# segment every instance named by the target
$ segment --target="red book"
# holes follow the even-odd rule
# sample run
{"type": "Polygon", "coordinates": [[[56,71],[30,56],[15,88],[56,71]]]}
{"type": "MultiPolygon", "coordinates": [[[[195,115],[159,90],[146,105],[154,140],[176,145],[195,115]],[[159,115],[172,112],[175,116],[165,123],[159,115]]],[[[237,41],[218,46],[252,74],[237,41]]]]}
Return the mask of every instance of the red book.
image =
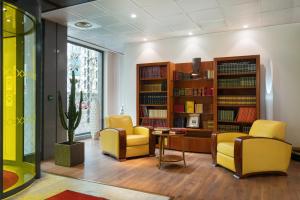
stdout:
{"type": "Polygon", "coordinates": [[[184,105],[179,104],[175,104],[174,107],[174,112],[179,113],[183,113],[184,111],[184,105]]]}

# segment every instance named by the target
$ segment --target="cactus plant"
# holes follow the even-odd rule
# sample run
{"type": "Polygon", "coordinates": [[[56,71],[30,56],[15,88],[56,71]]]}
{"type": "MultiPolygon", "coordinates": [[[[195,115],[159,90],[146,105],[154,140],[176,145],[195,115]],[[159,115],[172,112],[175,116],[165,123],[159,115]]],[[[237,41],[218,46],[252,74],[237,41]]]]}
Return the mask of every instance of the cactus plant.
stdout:
{"type": "Polygon", "coordinates": [[[69,96],[69,104],[68,111],[64,113],[62,102],[61,92],[58,92],[58,106],[61,123],[64,129],[68,131],[68,144],[71,145],[74,143],[74,132],[79,125],[81,120],[82,110],[82,105],[83,99],[82,90],[80,93],[80,101],[78,111],[76,110],[75,95],[75,86],[77,82],[74,71],[72,73],[72,78],[70,79],[71,87],[71,93],[69,96]]]}

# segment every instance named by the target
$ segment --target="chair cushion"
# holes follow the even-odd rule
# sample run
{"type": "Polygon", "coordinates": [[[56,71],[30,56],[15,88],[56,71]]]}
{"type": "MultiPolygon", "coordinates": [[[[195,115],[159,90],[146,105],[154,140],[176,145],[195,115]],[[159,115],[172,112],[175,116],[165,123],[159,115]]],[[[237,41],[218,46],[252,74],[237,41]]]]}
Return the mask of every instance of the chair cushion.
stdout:
{"type": "Polygon", "coordinates": [[[127,135],[127,146],[132,146],[145,145],[149,143],[149,137],[145,135],[131,134],[133,135],[127,135]]]}
{"type": "Polygon", "coordinates": [[[249,134],[250,136],[259,137],[263,137],[274,138],[283,140],[285,139],[285,135],[286,123],[278,121],[264,120],[256,120],[253,124],[250,130],[249,134]]]}
{"type": "Polygon", "coordinates": [[[108,117],[106,123],[107,121],[107,128],[120,128],[125,129],[127,135],[132,134],[133,134],[133,125],[131,117],[126,115],[113,115],[108,117]]]}
{"type": "Polygon", "coordinates": [[[218,143],[217,148],[217,152],[224,154],[231,157],[234,157],[234,142],[220,142],[222,143],[218,143]]]}

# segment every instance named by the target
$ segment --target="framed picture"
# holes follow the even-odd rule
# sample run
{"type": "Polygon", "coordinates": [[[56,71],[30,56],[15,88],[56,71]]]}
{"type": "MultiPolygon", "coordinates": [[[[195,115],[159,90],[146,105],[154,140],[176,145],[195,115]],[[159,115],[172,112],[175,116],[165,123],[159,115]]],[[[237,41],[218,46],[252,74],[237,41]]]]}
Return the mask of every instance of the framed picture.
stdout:
{"type": "Polygon", "coordinates": [[[200,115],[198,114],[193,114],[189,115],[189,116],[187,120],[187,127],[192,128],[199,128],[200,120],[200,115]]]}

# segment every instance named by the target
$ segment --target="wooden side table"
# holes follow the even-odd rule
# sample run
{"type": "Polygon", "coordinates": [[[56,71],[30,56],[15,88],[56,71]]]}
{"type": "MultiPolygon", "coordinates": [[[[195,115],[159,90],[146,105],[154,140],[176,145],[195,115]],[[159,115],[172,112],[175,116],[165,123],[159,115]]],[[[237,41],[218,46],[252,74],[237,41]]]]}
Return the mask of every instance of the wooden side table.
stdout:
{"type": "Polygon", "coordinates": [[[158,167],[160,170],[162,163],[168,163],[179,162],[183,161],[184,167],[186,167],[185,152],[185,148],[184,137],[186,133],[186,129],[179,128],[175,128],[173,129],[169,129],[168,131],[160,129],[153,129],[155,130],[151,133],[154,135],[159,137],[159,154],[158,161],[159,159],[158,167]],[[164,151],[165,150],[164,143],[165,138],[169,138],[167,137],[180,137],[182,142],[182,156],[178,155],[165,154],[164,151]]]}

